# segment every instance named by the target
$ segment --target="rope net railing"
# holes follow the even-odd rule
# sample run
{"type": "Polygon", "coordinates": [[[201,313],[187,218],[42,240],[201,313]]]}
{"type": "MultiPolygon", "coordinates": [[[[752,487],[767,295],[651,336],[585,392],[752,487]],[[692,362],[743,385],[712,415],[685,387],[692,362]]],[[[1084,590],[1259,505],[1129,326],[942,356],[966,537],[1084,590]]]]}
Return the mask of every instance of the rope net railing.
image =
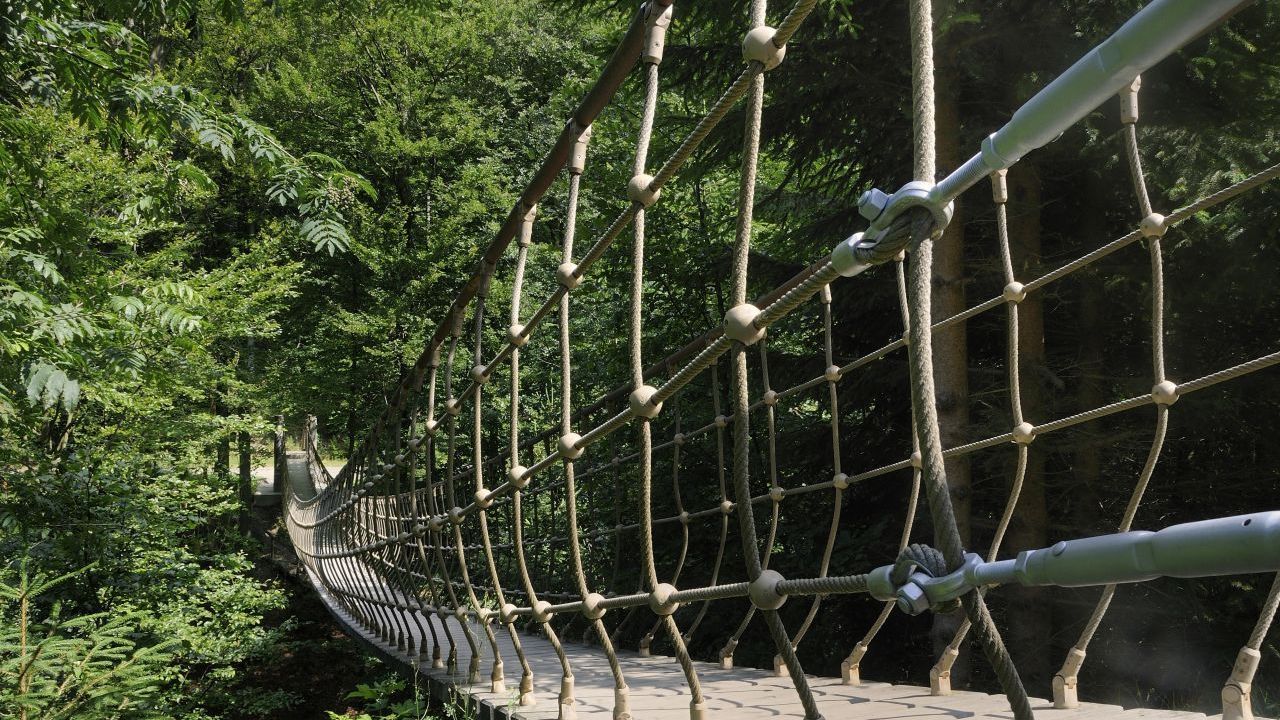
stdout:
{"type": "MultiPolygon", "coordinates": [[[[806,718],[821,714],[796,651],[821,621],[824,598],[864,592],[887,601],[870,627],[849,640],[842,681],[860,684],[862,665],[895,606],[910,610],[901,593],[919,573],[937,580],[975,564],[961,547],[943,466],[947,459],[997,452],[1013,454],[1009,490],[984,559],[995,566],[1020,500],[1031,444],[1042,436],[1152,406],[1155,414],[1146,457],[1116,530],[1131,529],[1159,462],[1173,407],[1180,399],[1280,363],[1278,351],[1177,383],[1165,371],[1165,237],[1180,226],[1279,177],[1277,164],[1163,215],[1142,169],[1138,74],[1244,3],[1157,1],[1027,104],[962,167],[934,183],[931,12],[927,1],[911,1],[915,181],[892,195],[870,191],[859,208],[872,224],[772,292],[747,298],[765,82],[816,3],[798,0],[769,27],[764,0],[752,0],[743,48],[744,68],[665,160],[649,157],[659,104],[665,37],[675,12],[670,0],[651,0],[640,7],[598,79],[581,101],[377,422],[336,478],[319,461],[313,424],[305,431],[312,495],[289,495],[287,529],[312,579],[368,631],[432,667],[456,670],[473,684],[487,671],[492,692],[504,692],[513,673],[518,703],[533,704],[535,687],[518,628],[536,627],[551,644],[560,664],[559,716],[574,716],[574,670],[561,638],[571,636],[597,642],[611,666],[615,717],[630,717],[629,690],[617,650],[628,628],[640,627],[639,651],[648,655],[659,640],[669,643],[689,687],[691,717],[705,717],[707,707],[689,647],[716,601],[748,597],[750,603],[728,636],[714,640],[720,665],[730,668],[743,635],[763,624],[775,647],[774,671],[790,676],[806,718]],[[1149,263],[1150,392],[1054,419],[1024,413],[1019,304],[1132,244],[1144,247],[1149,263]],[[723,323],[656,362],[644,356],[647,216],[690,158],[739,104],[745,118],[727,312],[723,323]],[[1008,168],[1096,107],[1113,113],[1118,91],[1124,156],[1136,201],[1130,231],[1046,272],[1026,277],[1015,267],[1010,239],[1008,168]],[[951,448],[941,444],[932,375],[931,334],[989,315],[1004,318],[1008,430],[951,448]],[[930,255],[957,195],[984,180],[990,184],[1003,291],[950,317],[930,317],[930,255]],[[575,358],[574,293],[603,262],[627,268],[625,376],[616,388],[583,405],[574,395],[574,372],[590,371],[575,358]],[[640,91],[633,169],[623,209],[596,235],[580,243],[577,215],[593,125],[638,64],[640,91]],[[842,445],[844,387],[875,365],[903,360],[910,371],[911,437],[896,462],[866,468],[856,448],[842,445]],[[835,552],[851,487],[889,476],[906,478],[898,547],[883,575],[837,563],[835,552]],[[902,337],[853,359],[838,357],[832,284],[876,266],[895,278],[902,337]],[[804,577],[785,577],[771,568],[789,500],[814,493],[829,497],[821,540],[804,577]],[[776,388],[770,372],[770,328],[799,319],[825,369],[799,382],[776,388]],[[778,443],[782,423],[830,435],[830,476],[816,482],[791,476],[778,443]],[[553,268],[532,247],[538,208],[563,175],[564,228],[553,268]],[[536,346],[554,347],[560,385],[522,394],[521,357],[536,346]],[[936,550],[911,544],[922,488],[936,550]],[[526,297],[526,277],[553,274],[556,288],[546,297],[526,297]],[[530,402],[544,410],[560,420],[535,432],[526,426],[530,402]],[[785,622],[778,609],[792,597],[807,608],[795,623],[785,622]],[[655,553],[655,536],[674,533],[674,562],[655,553]],[[498,636],[514,645],[520,668],[504,668],[498,636]],[[510,303],[495,308],[494,279],[510,285],[510,303]],[[504,343],[492,343],[492,328],[503,328],[504,343]],[[464,643],[470,666],[456,668],[464,643]],[[613,248],[630,228],[629,248],[613,248]]],[[[920,600],[933,610],[963,609],[965,619],[930,673],[932,693],[950,694],[952,669],[967,636],[974,634],[1020,720],[1032,715],[1025,691],[980,591],[920,600]]],[[[1277,580],[1222,692],[1226,718],[1250,717],[1250,687],[1280,594],[1277,580]]],[[[1096,606],[1052,684],[1055,706],[1074,707],[1087,647],[1102,624],[1117,585],[1102,582],[1096,606]]]]}

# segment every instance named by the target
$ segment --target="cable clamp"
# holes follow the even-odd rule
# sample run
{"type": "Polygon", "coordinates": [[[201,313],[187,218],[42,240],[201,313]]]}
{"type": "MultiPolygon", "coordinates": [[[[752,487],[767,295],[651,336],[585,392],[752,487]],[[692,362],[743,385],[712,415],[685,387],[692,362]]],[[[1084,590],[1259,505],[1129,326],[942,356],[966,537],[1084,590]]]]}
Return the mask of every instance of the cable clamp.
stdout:
{"type": "Polygon", "coordinates": [[[893,222],[911,207],[923,207],[928,209],[933,216],[935,223],[934,231],[939,232],[948,225],[954,215],[954,202],[944,202],[934,183],[925,181],[913,181],[907,183],[892,195],[886,197],[884,193],[875,189],[865,192],[859,202],[859,213],[872,223],[865,234],[876,241],[882,238],[893,222]]]}
{"type": "Polygon", "coordinates": [[[930,211],[934,221],[933,233],[939,233],[948,225],[954,215],[954,202],[944,201],[934,182],[911,181],[891,195],[874,188],[863,193],[859,201],[859,213],[872,224],[866,231],[852,235],[835,248],[830,260],[840,274],[847,277],[858,274],[871,266],[894,259],[910,240],[909,234],[896,233],[892,227],[895,221],[911,208],[922,207],[930,211]]]}
{"type": "Polygon", "coordinates": [[[962,565],[951,573],[936,577],[926,568],[916,564],[903,582],[895,582],[893,577],[899,565],[886,565],[875,569],[868,575],[868,590],[874,598],[884,601],[895,600],[899,610],[909,615],[915,616],[951,603],[979,586],[976,570],[985,563],[976,553],[966,553],[962,565]]]}

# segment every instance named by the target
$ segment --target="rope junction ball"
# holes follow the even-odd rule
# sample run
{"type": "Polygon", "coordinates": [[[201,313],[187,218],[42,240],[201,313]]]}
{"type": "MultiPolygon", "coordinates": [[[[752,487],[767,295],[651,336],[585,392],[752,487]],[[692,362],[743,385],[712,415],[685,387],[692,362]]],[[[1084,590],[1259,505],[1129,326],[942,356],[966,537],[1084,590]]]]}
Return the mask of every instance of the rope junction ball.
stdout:
{"type": "Polygon", "coordinates": [[[605,597],[598,593],[589,593],[582,599],[582,613],[588,620],[600,620],[605,614],[607,609],[600,606],[605,597]]]}
{"type": "Polygon", "coordinates": [[[548,601],[541,600],[532,603],[531,609],[534,620],[540,623],[547,624],[551,619],[554,614],[550,611],[551,605],[548,601]]]}
{"type": "Polygon", "coordinates": [[[524,333],[526,327],[521,324],[514,324],[508,327],[508,337],[510,344],[518,348],[525,346],[529,340],[529,336],[524,333]]]}
{"type": "Polygon", "coordinates": [[[1165,406],[1169,406],[1175,403],[1179,398],[1177,385],[1171,381],[1165,380],[1153,386],[1151,393],[1154,402],[1159,405],[1165,406]]]}
{"type": "Polygon", "coordinates": [[[1165,216],[1154,212],[1144,217],[1140,224],[1139,228],[1142,235],[1148,238],[1157,237],[1161,237],[1167,232],[1167,224],[1165,216]]]}
{"type": "Polygon", "coordinates": [[[778,592],[777,586],[785,579],[780,573],[771,569],[765,569],[760,574],[748,587],[748,594],[751,601],[756,607],[765,610],[777,610],[786,602],[787,596],[778,592]]]}
{"type": "Polygon", "coordinates": [[[652,175],[641,173],[632,177],[627,186],[627,195],[628,199],[646,208],[654,204],[660,195],[661,189],[651,189],[650,186],[654,179],[652,175]]]}
{"type": "Polygon", "coordinates": [[[585,448],[578,447],[578,443],[582,440],[581,435],[571,432],[561,436],[558,441],[558,453],[562,458],[571,460],[579,458],[583,455],[585,448]]]}
{"type": "Polygon", "coordinates": [[[665,617],[674,613],[679,608],[680,603],[674,601],[670,598],[676,592],[676,588],[672,585],[668,583],[659,583],[649,595],[648,604],[651,610],[657,615],[665,617]]]}
{"type": "Polygon", "coordinates": [[[756,326],[755,321],[762,311],[756,306],[749,303],[744,303],[734,307],[727,311],[724,320],[724,333],[726,337],[747,346],[752,345],[765,336],[765,329],[756,326]]]}
{"type": "Polygon", "coordinates": [[[654,386],[642,385],[634,390],[629,397],[629,404],[630,412],[635,416],[650,419],[654,418],[660,413],[663,403],[659,402],[654,405],[651,401],[657,390],[654,386]]]}
{"type": "Polygon", "coordinates": [[[500,617],[503,624],[509,625],[515,622],[517,608],[514,604],[506,603],[500,607],[500,617]]]}
{"type": "Polygon", "coordinates": [[[754,28],[745,35],[742,45],[742,52],[744,60],[748,62],[760,62],[765,71],[772,70],[781,64],[785,57],[786,51],[786,45],[779,46],[774,43],[777,32],[775,28],[763,25],[754,28]]]}
{"type": "Polygon", "coordinates": [[[1035,438],[1035,427],[1030,423],[1024,421],[1013,428],[1012,433],[1014,442],[1021,445],[1026,445],[1031,443],[1035,438]]]}
{"type": "Polygon", "coordinates": [[[1007,284],[1002,291],[1002,298],[1007,302],[1016,304],[1022,302],[1026,296],[1026,291],[1025,287],[1022,283],[1014,281],[1007,284]]]}
{"type": "Polygon", "coordinates": [[[570,262],[564,262],[557,267],[556,276],[557,282],[568,290],[573,290],[580,286],[583,281],[583,277],[576,274],[578,268],[577,264],[570,262]]]}

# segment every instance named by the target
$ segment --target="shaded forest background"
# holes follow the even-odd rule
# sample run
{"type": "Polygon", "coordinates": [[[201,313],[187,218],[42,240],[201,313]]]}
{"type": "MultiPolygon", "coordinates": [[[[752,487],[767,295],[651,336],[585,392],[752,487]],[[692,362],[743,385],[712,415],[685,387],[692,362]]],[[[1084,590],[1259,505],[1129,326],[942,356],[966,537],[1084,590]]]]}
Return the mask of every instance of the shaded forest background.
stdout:
{"type": "MultiPolygon", "coordinates": [[[[238,484],[222,454],[246,437],[263,443],[277,412],[295,429],[313,412],[333,456],[345,456],[386,402],[388,390],[415,356],[635,8],[584,1],[397,2],[38,0],[0,7],[0,596],[0,709],[33,717],[288,718],[345,706],[297,677],[324,683],[306,657],[376,677],[350,650],[335,649],[305,591],[274,575],[239,526],[238,484]],[[79,684],[58,685],[89,646],[111,649],[79,684]],[[39,665],[17,648],[20,633],[49,642],[39,665]]],[[[890,0],[824,0],[768,78],[752,295],[768,291],[860,228],[855,199],[868,186],[894,189],[910,174],[910,87],[906,7],[890,0]]],[[[1280,9],[1261,2],[1143,76],[1140,135],[1155,208],[1166,213],[1280,158],[1280,9]]],[[[1012,110],[1140,7],[1140,2],[936,1],[940,170],[955,168],[1012,110]]],[[[1183,381],[1275,350],[1280,312],[1280,191],[1272,186],[1189,222],[1165,238],[1169,375],[1183,381]]],[[[1121,589],[1080,678],[1083,700],[1210,710],[1271,579],[1245,577],[1210,581],[1162,581],[1121,589]]],[[[1024,412],[1038,423],[1150,390],[1150,276],[1148,256],[1137,244],[1023,302],[1024,412]]],[[[1180,400],[1138,527],[1276,507],[1278,379],[1271,370],[1180,400]]],[[[732,114],[650,214],[645,349],[653,362],[720,321],[727,289],[742,119],[732,114]]],[[[1115,100],[1010,171],[1013,252],[1019,277],[1038,275],[1127,232],[1137,221],[1115,100]]],[[[1150,446],[1154,413],[1150,407],[1035,441],[1025,491],[1004,553],[1114,529],[1150,446]]],[[[678,6],[668,43],[652,158],[665,157],[739,69],[744,4],[712,0],[678,6]]],[[[998,310],[936,339],[940,405],[949,447],[1009,430],[1004,317],[998,310]]],[[[839,385],[845,464],[859,471],[902,459],[910,445],[905,363],[892,356],[853,373],[839,385]]],[[[575,396],[585,403],[625,380],[625,247],[615,247],[575,299],[575,396]]],[[[1083,591],[995,593],[991,603],[1033,694],[1042,695],[1098,594],[1083,591]]],[[[981,187],[963,198],[936,265],[935,318],[999,294],[1002,283],[990,196],[981,187]]],[[[640,89],[633,78],[595,125],[577,232],[587,238],[611,220],[630,172],[640,89]]],[[[901,524],[908,477],[898,472],[848,491],[833,567],[852,573],[890,560],[901,524]]],[[[833,284],[837,363],[851,360],[902,334],[892,272],[833,284]]],[[[986,548],[1007,492],[1014,453],[1000,447],[948,466],[970,548],[986,548]]],[[[925,683],[941,627],[895,614],[862,665],[864,678],[925,683]]],[[[781,484],[824,482],[832,472],[821,398],[780,417],[781,484]]],[[[799,654],[810,671],[832,674],[880,608],[864,598],[829,598],[799,654]]],[[[831,497],[817,492],[786,501],[775,564],[785,575],[812,575],[825,538],[831,497]]],[[[812,305],[779,327],[768,346],[774,388],[822,374],[819,315],[812,305]]],[[[563,224],[563,187],[557,184],[540,210],[526,296],[549,295],[563,224]]],[[[523,364],[529,428],[552,425],[559,379],[553,344],[532,344],[523,364]]],[[[689,445],[681,470],[684,504],[697,510],[719,504],[714,443],[689,445]]],[[[587,493],[599,528],[634,518],[634,483],[626,472],[587,493]]],[[[746,609],[727,601],[690,639],[695,656],[713,658],[746,609]]],[[[1280,652],[1270,639],[1254,694],[1261,715],[1280,714],[1280,652]]],[[[707,580],[719,538],[719,521],[694,527],[688,582],[707,580]]],[[[736,652],[737,663],[769,666],[773,652],[765,632],[751,632],[736,652]]],[[[712,419],[705,382],[679,400],[687,427],[712,419]]],[[[980,660],[967,668],[969,686],[995,688],[980,660]]],[[[765,448],[755,443],[753,481],[765,488],[765,448]]],[[[664,535],[659,564],[673,567],[679,539],[664,535]]],[[[633,647],[649,624],[630,622],[621,638],[633,647]]],[[[724,567],[741,568],[737,538],[731,535],[724,567]]],[[[794,628],[807,606],[791,602],[783,615],[794,628]]],[[[610,573],[611,549],[599,548],[596,574],[610,573]]],[[[511,289],[497,282],[492,301],[501,308],[511,289]]],[[[661,456],[655,477],[670,477],[669,456],[661,456]]],[[[668,410],[655,432],[674,433],[668,410]]]]}

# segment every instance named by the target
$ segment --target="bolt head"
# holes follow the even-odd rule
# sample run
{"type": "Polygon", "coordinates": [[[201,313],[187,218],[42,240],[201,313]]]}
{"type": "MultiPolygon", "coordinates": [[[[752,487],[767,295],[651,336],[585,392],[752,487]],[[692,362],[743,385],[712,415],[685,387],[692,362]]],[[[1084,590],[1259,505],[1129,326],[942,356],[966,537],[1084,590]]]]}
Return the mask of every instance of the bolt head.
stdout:
{"type": "Polygon", "coordinates": [[[902,612],[913,616],[921,614],[929,609],[929,601],[923,589],[917,583],[909,582],[897,590],[897,606],[902,612]]]}
{"type": "Polygon", "coordinates": [[[883,211],[887,205],[889,200],[889,196],[878,189],[873,188],[863,193],[858,202],[858,207],[860,215],[869,221],[874,221],[883,211]]]}

